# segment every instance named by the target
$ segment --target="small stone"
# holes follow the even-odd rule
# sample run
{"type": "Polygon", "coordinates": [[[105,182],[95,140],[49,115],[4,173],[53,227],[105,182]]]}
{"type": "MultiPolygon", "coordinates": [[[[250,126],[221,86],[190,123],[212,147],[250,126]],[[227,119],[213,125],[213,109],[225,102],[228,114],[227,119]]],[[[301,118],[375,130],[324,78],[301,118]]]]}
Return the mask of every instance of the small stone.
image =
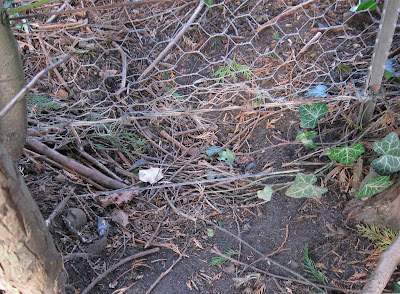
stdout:
{"type": "Polygon", "coordinates": [[[79,230],[87,221],[86,213],[81,209],[77,208],[69,208],[67,212],[67,214],[66,218],[74,229],[79,230]]]}
{"type": "Polygon", "coordinates": [[[255,168],[256,164],[254,162],[250,162],[250,163],[246,165],[245,170],[248,171],[249,171],[255,168]]]}

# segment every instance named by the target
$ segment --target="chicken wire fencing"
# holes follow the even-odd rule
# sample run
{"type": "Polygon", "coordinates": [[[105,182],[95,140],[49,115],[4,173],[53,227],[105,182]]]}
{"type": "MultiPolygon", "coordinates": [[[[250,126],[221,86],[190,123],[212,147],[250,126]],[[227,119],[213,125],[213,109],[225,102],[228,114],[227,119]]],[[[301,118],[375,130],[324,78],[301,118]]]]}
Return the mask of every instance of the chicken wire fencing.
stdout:
{"type": "MultiPolygon", "coordinates": [[[[312,101],[314,95],[328,101],[341,100],[348,104],[353,99],[360,99],[365,86],[380,20],[383,1],[379,1],[375,11],[349,12],[354,2],[338,0],[274,1],[238,0],[234,1],[171,1],[151,3],[60,15],[55,19],[41,17],[25,20],[22,24],[14,23],[14,30],[24,56],[25,70],[28,79],[55,59],[68,54],[73,57],[42,80],[28,97],[30,134],[41,136],[59,147],[87,136],[108,138],[115,147],[124,148],[124,142],[113,137],[116,132],[123,133],[124,141],[134,142],[136,151],[145,148],[145,142],[128,131],[142,129],[143,125],[151,125],[155,131],[165,130],[174,137],[183,136],[189,130],[197,130],[197,135],[179,139],[184,145],[202,147],[219,143],[235,152],[245,150],[255,152],[242,140],[233,141],[232,137],[222,138],[215,135],[219,122],[233,125],[232,133],[250,134],[249,129],[239,124],[245,120],[240,112],[264,111],[273,108],[296,107],[299,102],[312,101]],[[309,95],[316,86],[325,86],[326,90],[309,95]],[[43,95],[51,99],[42,101],[43,95]]],[[[42,8],[44,13],[59,9],[71,9],[109,5],[108,1],[81,1],[74,6],[71,1],[56,2],[42,8]]],[[[137,153],[130,150],[125,155],[131,162],[138,159],[137,153]]],[[[399,38],[396,30],[393,43],[394,48],[399,38]]],[[[90,147],[104,148],[101,142],[90,147]]],[[[166,159],[160,155],[159,163],[166,159]]]]}
{"type": "MultiPolygon", "coordinates": [[[[156,3],[90,12],[59,17],[56,24],[37,20],[24,22],[24,31],[15,33],[20,36],[20,44],[23,48],[28,76],[34,74],[53,58],[66,54],[72,55],[72,59],[38,87],[38,91],[46,91],[50,88],[54,98],[66,104],[61,116],[65,119],[89,121],[172,111],[194,109],[208,109],[233,105],[243,105],[255,107],[272,102],[286,102],[304,99],[310,90],[319,85],[327,86],[327,93],[330,97],[347,96],[356,98],[365,85],[379,22],[379,10],[350,13],[350,1],[221,1],[208,5],[202,1],[156,3]]],[[[91,1],[82,1],[85,6],[95,6],[91,1]]],[[[52,8],[57,9],[61,3],[55,2],[52,8]]]]}

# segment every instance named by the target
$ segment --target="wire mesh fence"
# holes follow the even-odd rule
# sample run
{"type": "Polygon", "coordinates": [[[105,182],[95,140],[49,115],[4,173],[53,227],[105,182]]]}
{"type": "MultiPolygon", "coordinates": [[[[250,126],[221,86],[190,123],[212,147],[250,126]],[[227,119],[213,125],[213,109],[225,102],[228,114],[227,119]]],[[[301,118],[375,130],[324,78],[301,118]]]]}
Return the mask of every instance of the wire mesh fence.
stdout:
{"type": "MultiPolygon", "coordinates": [[[[302,3],[294,1],[223,1],[209,6],[201,2],[171,2],[113,9],[77,14],[59,19],[57,25],[49,24],[38,20],[26,23],[31,33],[21,33],[21,46],[25,46],[28,73],[32,74],[45,65],[52,58],[65,54],[72,54],[73,58],[54,79],[43,81],[43,88],[50,84],[55,95],[57,90],[70,91],[66,116],[75,120],[93,120],[92,113],[97,113],[97,119],[135,115],[137,110],[149,113],[188,109],[203,109],[234,105],[247,105],[256,106],[271,102],[302,100],[310,89],[318,85],[327,85],[329,97],[346,96],[356,97],[355,93],[363,89],[374,44],[378,23],[376,12],[365,11],[349,14],[350,4],[345,1],[307,1],[302,3]],[[22,43],[30,34],[36,39],[22,43]],[[83,107],[85,111],[76,115],[76,111],[83,107]],[[72,108],[75,115],[67,116],[72,108]],[[162,52],[169,45],[170,51],[162,52]],[[33,42],[34,49],[28,45],[33,42]],[[174,39],[181,32],[181,37],[174,39]]],[[[66,95],[63,91],[54,96],[60,100],[66,95]]],[[[89,0],[86,5],[92,5],[89,0]]]]}
{"type": "MultiPolygon", "coordinates": [[[[140,198],[161,208],[170,197],[177,207],[195,214],[230,209],[234,201],[229,200],[223,195],[253,195],[260,188],[259,183],[270,177],[269,163],[263,162],[255,172],[267,172],[254,179],[239,176],[249,172],[248,163],[257,159],[272,142],[267,136],[264,146],[253,144],[252,137],[256,128],[269,129],[277,119],[289,121],[280,111],[314,100],[309,92],[317,86],[326,86],[319,96],[331,103],[345,102],[337,109],[349,111],[351,100],[359,100],[364,89],[379,24],[381,0],[376,11],[349,12],[351,5],[349,1],[331,0],[288,1],[240,0],[234,1],[189,1],[171,1],[113,8],[58,16],[56,23],[40,18],[27,21],[14,29],[23,53],[27,78],[31,77],[55,58],[69,54],[72,58],[40,82],[28,98],[29,112],[29,132],[54,145],[55,149],[77,150],[76,144],[80,144],[113,169],[128,185],[137,180],[128,170],[135,161],[146,159],[148,164],[164,168],[166,184],[183,183],[156,190],[146,189],[140,198]],[[239,168],[211,163],[200,152],[211,146],[219,146],[224,150],[228,148],[237,155],[236,162],[239,168]],[[208,184],[201,181],[222,178],[227,180],[208,184]]],[[[135,229],[148,238],[153,230],[143,221],[147,216],[142,212],[149,208],[140,203],[130,213],[135,216],[135,229]]],[[[106,1],[81,1],[77,8],[111,4],[106,1]]],[[[260,201],[256,196],[241,199],[243,206],[260,201]]],[[[63,2],[55,2],[42,10],[59,9],[63,2]]],[[[295,134],[293,128],[285,137],[288,141],[294,140],[295,134]]],[[[149,209],[149,216],[163,217],[149,209]]],[[[400,39],[396,32],[394,47],[400,39]]]]}

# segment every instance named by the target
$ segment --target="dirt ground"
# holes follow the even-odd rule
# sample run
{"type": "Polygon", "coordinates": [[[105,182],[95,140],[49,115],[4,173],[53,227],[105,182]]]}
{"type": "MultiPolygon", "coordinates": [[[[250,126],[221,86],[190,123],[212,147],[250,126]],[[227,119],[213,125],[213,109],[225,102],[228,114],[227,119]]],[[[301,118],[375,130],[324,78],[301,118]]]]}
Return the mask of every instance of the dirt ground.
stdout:
{"type": "MultiPolygon", "coordinates": [[[[380,17],[379,12],[366,12],[347,15],[351,5],[346,1],[315,1],[293,10],[302,1],[215,1],[212,7],[200,6],[199,2],[174,1],[59,15],[52,28],[43,18],[29,20],[30,32],[14,26],[22,52],[27,79],[31,78],[54,58],[69,53],[72,58],[39,82],[28,98],[28,134],[71,160],[95,169],[134,190],[125,192],[103,185],[95,178],[81,174],[27,145],[19,167],[46,220],[62,200],[69,197],[62,211],[51,222],[50,229],[57,247],[65,258],[64,266],[68,275],[68,293],[321,293],[312,283],[317,284],[326,293],[351,293],[362,288],[376,264],[376,251],[355,227],[355,223],[344,209],[352,197],[353,166],[345,167],[335,164],[319,172],[317,184],[329,189],[320,199],[297,199],[286,196],[283,189],[274,193],[270,202],[258,198],[257,193],[263,186],[290,183],[297,172],[313,173],[331,162],[324,152],[330,147],[352,142],[360,133],[352,123],[359,110],[358,97],[364,86],[378,26],[374,21],[380,17]],[[328,115],[318,121],[318,150],[307,149],[296,141],[300,120],[297,105],[314,101],[305,94],[319,84],[328,85],[328,115]],[[141,76],[196,11],[197,6],[201,8],[195,22],[150,72],[141,76]],[[161,167],[165,177],[152,186],[138,180],[138,170],[161,167]],[[304,267],[304,248],[308,245],[309,255],[325,278],[324,285],[313,280],[304,267]],[[236,157],[233,165],[204,154],[211,147],[231,150],[236,157]],[[76,231],[67,224],[70,208],[79,208],[87,218],[76,231]],[[118,266],[105,276],[100,275],[125,258],[155,248],[160,251],[139,257],[118,266]],[[234,74],[214,75],[221,67],[234,61],[243,67],[234,74]],[[98,221],[99,216],[108,223],[106,237],[100,237],[98,221]],[[218,252],[232,255],[223,261],[218,252]],[[84,291],[94,281],[93,289],[84,291]]],[[[387,101],[378,105],[374,121],[380,121],[360,140],[367,150],[363,157],[365,168],[371,160],[373,141],[398,129],[397,85],[387,84],[387,101]]],[[[71,8],[92,7],[92,1],[72,2],[71,8]]],[[[55,2],[42,11],[58,9],[61,3],[55,2]]],[[[111,3],[96,1],[95,7],[111,3]]],[[[396,33],[393,46],[399,41],[396,33]]]]}

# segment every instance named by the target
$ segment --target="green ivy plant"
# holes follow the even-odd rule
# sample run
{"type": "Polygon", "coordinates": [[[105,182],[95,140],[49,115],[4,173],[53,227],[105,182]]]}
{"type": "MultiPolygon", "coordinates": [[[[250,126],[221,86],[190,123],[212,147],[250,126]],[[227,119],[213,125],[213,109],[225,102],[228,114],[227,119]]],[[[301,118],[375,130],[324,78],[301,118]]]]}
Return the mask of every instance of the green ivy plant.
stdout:
{"type": "MultiPolygon", "coordinates": [[[[382,156],[372,161],[371,165],[381,177],[369,180],[355,195],[356,198],[364,199],[375,195],[389,188],[395,181],[390,179],[388,176],[400,170],[400,140],[396,133],[391,133],[379,141],[374,143],[373,149],[382,156]]],[[[317,177],[313,174],[306,175],[302,173],[298,173],[294,181],[289,187],[285,193],[287,196],[297,198],[319,198],[328,191],[327,188],[314,185],[317,181],[317,177]]],[[[326,155],[334,162],[338,162],[345,166],[349,166],[358,160],[361,155],[365,152],[365,148],[359,142],[349,146],[345,144],[339,147],[330,149],[326,151],[326,155]]],[[[299,110],[301,121],[300,126],[303,128],[315,128],[317,124],[318,119],[326,115],[328,111],[327,105],[323,102],[319,102],[311,105],[300,105],[299,110]]],[[[315,131],[300,130],[295,139],[300,142],[306,147],[314,149],[317,147],[313,140],[319,134],[315,131]]],[[[274,191],[270,186],[266,186],[261,190],[257,191],[257,197],[266,201],[270,201],[274,191]]],[[[309,95],[322,97],[327,89],[327,86],[319,87],[317,86],[309,91],[309,95]]]]}
{"type": "Polygon", "coordinates": [[[356,161],[358,160],[359,156],[365,152],[365,150],[361,143],[357,143],[351,146],[343,145],[340,147],[331,149],[326,152],[326,155],[332,160],[340,163],[346,166],[348,166],[352,164],[356,161]]]}
{"type": "Polygon", "coordinates": [[[292,183],[288,189],[285,194],[290,197],[297,198],[319,198],[329,190],[327,188],[313,185],[317,182],[317,178],[314,174],[306,175],[302,173],[297,173],[294,183],[292,183]]]}
{"type": "Polygon", "coordinates": [[[359,1],[358,5],[352,7],[350,10],[352,12],[360,11],[365,10],[375,10],[377,6],[375,0],[359,0],[359,1]]]}
{"type": "Polygon", "coordinates": [[[400,170],[400,141],[398,136],[396,133],[392,132],[382,139],[382,141],[375,142],[373,146],[374,151],[378,153],[384,155],[379,158],[372,161],[371,165],[375,170],[378,174],[383,176],[392,174],[400,170]]]}
{"type": "Polygon", "coordinates": [[[390,180],[388,176],[382,176],[375,179],[370,179],[354,196],[361,199],[368,198],[377,194],[387,189],[392,185],[393,185],[395,181],[391,180],[390,180]]]}
{"type": "Polygon", "coordinates": [[[301,118],[300,128],[315,128],[317,124],[317,120],[327,114],[328,110],[326,103],[322,102],[318,102],[320,103],[314,103],[311,105],[300,105],[299,107],[299,111],[301,118]]]}
{"type": "Polygon", "coordinates": [[[314,143],[313,138],[317,136],[319,134],[315,131],[299,131],[297,136],[296,137],[296,141],[298,141],[300,142],[306,147],[313,149],[317,148],[317,145],[314,143]]]}
{"type": "Polygon", "coordinates": [[[273,192],[272,188],[269,186],[265,186],[263,190],[257,191],[257,197],[261,199],[266,201],[270,201],[272,196],[273,192]]]}

